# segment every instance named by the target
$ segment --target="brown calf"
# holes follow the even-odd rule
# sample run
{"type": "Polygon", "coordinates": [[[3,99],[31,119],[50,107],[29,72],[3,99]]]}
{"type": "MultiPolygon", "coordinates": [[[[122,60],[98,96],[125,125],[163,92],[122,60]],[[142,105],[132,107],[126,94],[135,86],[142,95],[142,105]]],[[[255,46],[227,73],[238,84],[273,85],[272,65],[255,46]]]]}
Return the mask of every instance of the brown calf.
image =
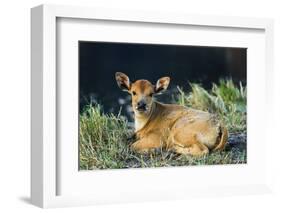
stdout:
{"type": "Polygon", "coordinates": [[[138,80],[132,83],[130,81],[127,75],[118,71],[115,76],[118,85],[121,89],[130,93],[132,97],[132,103],[135,119],[135,132],[138,140],[132,144],[132,148],[136,151],[142,153],[158,148],[164,148],[169,149],[181,154],[186,154],[196,156],[204,155],[209,153],[209,150],[222,150],[227,142],[228,136],[228,131],[215,115],[202,111],[178,105],[170,104],[163,104],[158,102],[153,99],[153,95],[161,92],[167,89],[170,81],[169,77],[160,78],[155,85],[146,80],[138,80]]]}

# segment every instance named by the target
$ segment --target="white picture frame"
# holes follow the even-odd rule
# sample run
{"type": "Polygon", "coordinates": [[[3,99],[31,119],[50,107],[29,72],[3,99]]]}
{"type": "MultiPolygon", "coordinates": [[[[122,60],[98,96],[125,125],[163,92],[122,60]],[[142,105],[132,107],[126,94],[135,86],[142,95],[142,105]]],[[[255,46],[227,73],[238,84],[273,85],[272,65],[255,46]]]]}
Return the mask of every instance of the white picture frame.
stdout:
{"type": "MultiPolygon", "coordinates": [[[[271,123],[270,109],[265,113],[265,107],[272,108],[272,99],[269,91],[272,86],[273,72],[273,21],[269,19],[246,18],[236,17],[222,17],[197,15],[157,13],[144,11],[128,11],[67,6],[42,5],[31,9],[31,23],[32,29],[31,33],[32,75],[31,132],[31,199],[32,203],[43,208],[64,206],[87,205],[102,203],[127,202],[131,201],[136,202],[147,200],[159,200],[185,198],[186,197],[261,193],[271,192],[270,135],[271,123]],[[198,26],[203,28],[222,29],[231,32],[235,30],[252,30],[262,32],[262,38],[256,42],[264,41],[260,54],[261,60],[255,64],[261,63],[260,77],[249,76],[250,87],[258,89],[257,84],[261,81],[263,86],[259,87],[259,91],[264,95],[262,100],[255,112],[264,114],[260,119],[266,124],[264,128],[264,148],[266,152],[262,157],[263,165],[259,168],[252,168],[259,174],[263,174],[261,178],[251,181],[252,175],[231,184],[223,182],[212,185],[205,184],[201,187],[193,183],[193,187],[183,184],[167,184],[162,188],[163,182],[161,178],[168,175],[171,179],[175,178],[175,174],[188,175],[196,180],[196,175],[204,175],[204,170],[217,173],[221,171],[220,167],[210,168],[192,169],[192,177],[190,169],[182,168],[164,169],[138,169],[126,170],[127,184],[121,187],[126,189],[114,188],[114,184],[109,184],[108,189],[96,188],[99,194],[89,194],[84,190],[77,194],[67,193],[60,194],[59,186],[64,179],[60,179],[60,174],[63,169],[58,164],[59,155],[57,143],[58,134],[57,129],[58,88],[60,83],[57,78],[57,52],[58,46],[57,39],[58,19],[69,19],[111,21],[115,22],[152,24],[170,27],[177,26],[198,26]],[[132,179],[136,180],[144,177],[151,173],[151,178],[153,185],[149,194],[144,192],[148,189],[143,185],[133,188],[134,184],[127,180],[132,179]],[[124,193],[120,196],[119,192],[124,193]]],[[[92,181],[99,180],[110,181],[110,177],[120,178],[125,172],[115,171],[111,173],[100,173],[94,177],[89,173],[82,173],[83,179],[78,180],[92,181]]],[[[72,189],[77,191],[74,185],[75,178],[69,177],[70,182],[66,186],[70,193],[72,189]]],[[[261,126],[257,126],[256,130],[249,125],[249,134],[253,135],[255,131],[261,130],[261,126]]],[[[249,167],[240,167],[240,173],[250,171],[251,162],[249,167]]],[[[224,168],[228,173],[234,172],[233,168],[224,168]]],[[[262,146],[257,146],[257,153],[261,152],[262,146]]],[[[250,89],[248,95],[254,96],[250,89]]],[[[254,159],[259,157],[253,153],[254,159]]],[[[254,115],[248,118],[254,120],[254,115]]],[[[252,98],[252,102],[257,101],[252,98]]]]}

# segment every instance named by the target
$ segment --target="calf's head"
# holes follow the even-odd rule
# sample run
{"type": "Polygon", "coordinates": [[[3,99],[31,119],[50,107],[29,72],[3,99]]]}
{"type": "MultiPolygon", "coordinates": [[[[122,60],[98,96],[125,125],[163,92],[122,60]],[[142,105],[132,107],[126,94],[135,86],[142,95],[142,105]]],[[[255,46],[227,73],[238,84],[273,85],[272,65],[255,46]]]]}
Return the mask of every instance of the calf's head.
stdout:
{"type": "Polygon", "coordinates": [[[156,84],[157,85],[154,85],[150,82],[147,80],[138,80],[134,82],[130,82],[129,77],[125,74],[120,72],[116,72],[115,77],[118,85],[122,90],[130,93],[132,98],[132,105],[134,112],[136,116],[141,115],[148,115],[151,111],[152,106],[153,102],[153,96],[162,92],[167,89],[168,85],[169,85],[170,79],[169,77],[163,77],[158,80],[156,84]]]}

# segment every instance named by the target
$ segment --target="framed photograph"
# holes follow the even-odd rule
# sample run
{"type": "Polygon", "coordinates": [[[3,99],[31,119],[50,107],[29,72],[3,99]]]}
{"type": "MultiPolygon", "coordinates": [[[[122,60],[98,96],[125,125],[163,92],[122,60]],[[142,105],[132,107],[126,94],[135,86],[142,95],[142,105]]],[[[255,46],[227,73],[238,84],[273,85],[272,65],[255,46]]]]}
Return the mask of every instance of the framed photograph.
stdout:
{"type": "Polygon", "coordinates": [[[32,94],[31,199],[33,204],[43,207],[86,205],[103,203],[134,202],[149,200],[181,199],[190,197],[235,195],[271,192],[270,140],[272,99],[270,93],[271,84],[273,76],[273,21],[269,19],[205,16],[199,15],[155,13],[143,11],[129,11],[63,6],[42,5],[31,9],[32,94]]]}

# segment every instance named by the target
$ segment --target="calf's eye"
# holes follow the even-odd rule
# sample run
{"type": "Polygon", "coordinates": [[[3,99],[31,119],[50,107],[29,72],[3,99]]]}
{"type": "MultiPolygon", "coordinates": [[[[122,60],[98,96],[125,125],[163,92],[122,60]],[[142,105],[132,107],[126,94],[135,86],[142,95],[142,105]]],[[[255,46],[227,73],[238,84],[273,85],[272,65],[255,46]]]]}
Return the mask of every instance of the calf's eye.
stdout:
{"type": "Polygon", "coordinates": [[[134,90],[132,93],[135,97],[136,93],[134,90]]]}

